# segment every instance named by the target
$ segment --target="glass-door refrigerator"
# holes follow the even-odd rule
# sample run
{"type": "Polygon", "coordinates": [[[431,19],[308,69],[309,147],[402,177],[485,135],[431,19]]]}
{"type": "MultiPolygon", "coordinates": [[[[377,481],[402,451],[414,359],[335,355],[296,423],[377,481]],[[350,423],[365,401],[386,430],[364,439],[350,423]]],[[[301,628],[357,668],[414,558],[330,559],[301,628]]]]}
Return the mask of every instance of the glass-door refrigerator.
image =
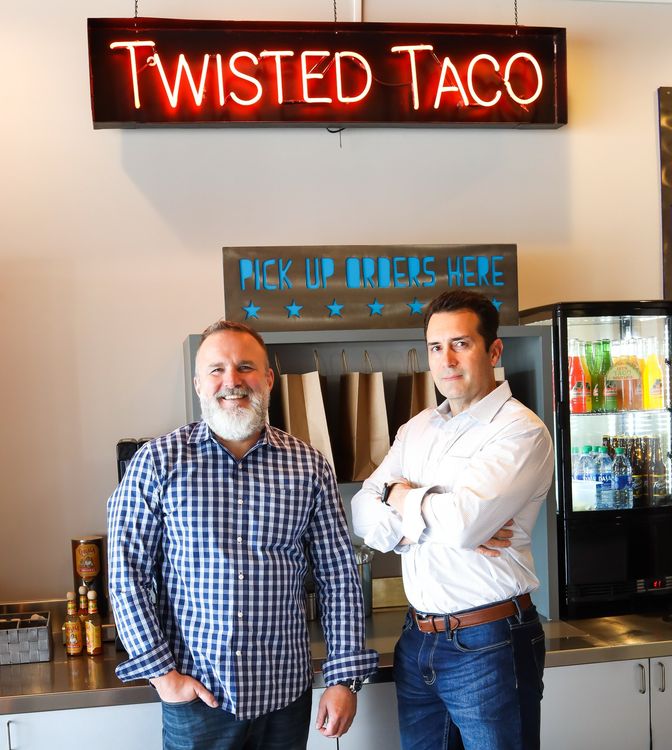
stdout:
{"type": "Polygon", "coordinates": [[[521,323],[552,326],[558,531],[560,615],[564,617],[601,616],[658,609],[669,611],[672,606],[672,508],[671,483],[672,419],[670,377],[672,302],[567,302],[521,311],[521,323]]]}

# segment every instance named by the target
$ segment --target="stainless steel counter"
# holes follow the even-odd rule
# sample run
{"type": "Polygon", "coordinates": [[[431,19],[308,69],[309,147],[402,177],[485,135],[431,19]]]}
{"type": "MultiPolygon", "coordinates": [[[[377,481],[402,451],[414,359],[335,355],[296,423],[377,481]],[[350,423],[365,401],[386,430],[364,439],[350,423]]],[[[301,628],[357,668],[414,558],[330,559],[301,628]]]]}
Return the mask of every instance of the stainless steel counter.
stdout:
{"type": "MultiPolygon", "coordinates": [[[[54,659],[44,663],[0,666],[0,714],[132,704],[158,701],[154,688],[142,681],[123,684],[115,677],[114,669],[126,656],[115,650],[113,643],[106,643],[101,656],[68,658],[60,642],[60,630],[54,633],[54,659]]],[[[570,622],[556,621],[545,623],[547,655],[546,668],[569,665],[672,655],[672,622],[665,621],[660,615],[631,615],[627,616],[579,620],[570,622]]],[[[394,646],[405,617],[405,608],[378,610],[367,621],[367,645],[380,653],[380,670],[375,681],[390,681],[394,646]]],[[[318,623],[310,623],[316,688],[323,685],[319,666],[325,657],[324,643],[318,623]]]]}

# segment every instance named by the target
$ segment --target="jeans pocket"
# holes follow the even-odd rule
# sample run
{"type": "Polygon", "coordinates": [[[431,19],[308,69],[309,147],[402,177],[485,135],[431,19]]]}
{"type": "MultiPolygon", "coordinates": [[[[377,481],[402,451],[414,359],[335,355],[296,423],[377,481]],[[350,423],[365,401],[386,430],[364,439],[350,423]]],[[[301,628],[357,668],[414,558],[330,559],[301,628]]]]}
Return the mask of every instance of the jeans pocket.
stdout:
{"type": "Polygon", "coordinates": [[[530,622],[512,625],[511,630],[516,678],[519,685],[526,685],[538,692],[539,696],[543,696],[543,677],[545,658],[545,635],[539,619],[530,622]]]}
{"type": "Polygon", "coordinates": [[[511,644],[510,628],[506,620],[502,620],[455,630],[451,636],[456,649],[465,653],[484,653],[507,647],[511,644]]]}
{"type": "Polygon", "coordinates": [[[200,697],[196,697],[192,699],[187,701],[176,701],[178,702],[167,701],[160,699],[163,706],[168,707],[172,707],[176,708],[188,706],[196,703],[200,701],[200,697]]]}

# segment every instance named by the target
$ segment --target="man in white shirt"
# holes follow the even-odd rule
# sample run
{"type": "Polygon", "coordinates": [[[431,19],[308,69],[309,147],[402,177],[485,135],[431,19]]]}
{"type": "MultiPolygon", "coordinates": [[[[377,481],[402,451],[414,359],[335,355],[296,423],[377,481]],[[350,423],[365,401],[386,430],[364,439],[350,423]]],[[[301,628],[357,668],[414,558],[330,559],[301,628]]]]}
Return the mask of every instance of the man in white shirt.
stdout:
{"type": "Polygon", "coordinates": [[[552,442],[547,429],[536,415],[512,397],[508,382],[496,385],[493,368],[500,359],[504,343],[497,336],[499,314],[487,297],[471,292],[459,291],[442,293],[429,306],[424,320],[429,364],[437,388],[447,399],[436,409],[423,411],[400,429],[390,453],[353,499],[354,530],[372,547],[401,554],[405,592],[411,606],[395,654],[395,676],[403,750],[436,750],[440,748],[475,750],[538,750],[545,635],[528,594],[538,586],[531,551],[531,532],[551,483],[554,464],[552,442]],[[512,532],[509,546],[498,551],[483,547],[507,524],[512,532]]]}

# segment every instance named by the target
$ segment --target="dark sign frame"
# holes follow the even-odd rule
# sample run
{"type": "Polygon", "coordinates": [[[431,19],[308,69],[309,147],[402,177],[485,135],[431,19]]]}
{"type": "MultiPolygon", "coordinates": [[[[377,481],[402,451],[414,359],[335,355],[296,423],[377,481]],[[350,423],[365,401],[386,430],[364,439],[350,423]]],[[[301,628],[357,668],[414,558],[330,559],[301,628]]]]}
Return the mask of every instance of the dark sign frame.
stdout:
{"type": "Polygon", "coordinates": [[[662,236],[663,275],[663,298],[667,300],[672,299],[672,87],[660,87],[658,91],[659,115],[660,156],[661,166],[661,214],[662,236]]]}
{"type": "Polygon", "coordinates": [[[117,19],[88,19],[91,97],[94,128],[270,126],[415,126],[557,128],[567,123],[566,31],[562,28],[483,25],[213,21],[142,18],[117,19]]]}

